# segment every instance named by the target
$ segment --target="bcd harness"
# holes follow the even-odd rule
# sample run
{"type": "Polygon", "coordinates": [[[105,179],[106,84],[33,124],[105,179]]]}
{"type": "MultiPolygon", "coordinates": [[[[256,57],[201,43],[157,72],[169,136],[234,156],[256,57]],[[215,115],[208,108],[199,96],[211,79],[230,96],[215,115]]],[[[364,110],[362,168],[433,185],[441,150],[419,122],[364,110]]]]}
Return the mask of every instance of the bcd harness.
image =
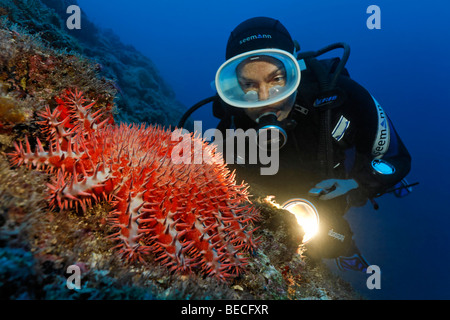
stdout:
{"type": "MultiPolygon", "coordinates": [[[[346,96],[344,91],[337,87],[337,82],[340,75],[350,76],[345,66],[348,60],[350,53],[350,47],[345,43],[339,42],[325,47],[317,51],[300,52],[296,55],[300,65],[304,68],[308,67],[316,76],[319,86],[319,92],[313,103],[313,108],[319,112],[320,121],[319,136],[319,145],[317,158],[326,177],[333,178],[333,138],[338,141],[342,138],[343,133],[348,127],[349,121],[342,116],[333,130],[331,127],[331,110],[342,105],[345,102],[346,96]],[[316,59],[320,56],[331,51],[339,48],[343,49],[343,53],[342,58],[316,59]]],[[[221,120],[216,128],[224,133],[224,130],[232,127],[234,114],[236,109],[224,103],[217,94],[199,102],[186,111],[178,124],[178,128],[184,127],[185,123],[191,114],[202,106],[212,102],[213,104],[213,116],[221,120]]],[[[372,155],[376,158],[381,158],[387,150],[389,146],[388,140],[381,147],[379,143],[383,138],[383,130],[387,130],[387,139],[389,139],[389,125],[388,120],[378,102],[372,97],[377,108],[378,116],[378,133],[373,146],[372,155]]],[[[392,192],[409,188],[419,183],[409,185],[406,180],[402,180],[403,186],[386,192],[392,192]]],[[[301,106],[294,105],[300,113],[307,114],[308,109],[301,106]]],[[[288,126],[295,126],[295,120],[287,118],[291,121],[286,121],[288,126]]]]}

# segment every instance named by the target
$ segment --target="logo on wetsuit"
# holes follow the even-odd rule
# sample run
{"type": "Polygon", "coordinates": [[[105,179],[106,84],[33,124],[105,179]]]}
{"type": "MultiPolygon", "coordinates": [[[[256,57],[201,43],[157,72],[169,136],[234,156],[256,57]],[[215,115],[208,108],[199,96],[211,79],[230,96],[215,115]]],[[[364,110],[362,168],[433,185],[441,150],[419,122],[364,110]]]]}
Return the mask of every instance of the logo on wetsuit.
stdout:
{"type": "Polygon", "coordinates": [[[333,95],[335,96],[332,96],[321,98],[316,99],[313,105],[315,106],[313,107],[319,107],[333,102],[337,100],[338,96],[337,95],[333,95]]]}
{"type": "Polygon", "coordinates": [[[372,97],[375,103],[377,109],[378,119],[378,128],[376,138],[372,150],[372,155],[377,158],[381,158],[385,154],[389,148],[390,142],[390,132],[388,120],[386,115],[380,104],[372,97]]]}
{"type": "Polygon", "coordinates": [[[336,232],[332,229],[331,228],[328,232],[328,235],[342,242],[344,242],[345,238],[345,236],[336,232]]]}

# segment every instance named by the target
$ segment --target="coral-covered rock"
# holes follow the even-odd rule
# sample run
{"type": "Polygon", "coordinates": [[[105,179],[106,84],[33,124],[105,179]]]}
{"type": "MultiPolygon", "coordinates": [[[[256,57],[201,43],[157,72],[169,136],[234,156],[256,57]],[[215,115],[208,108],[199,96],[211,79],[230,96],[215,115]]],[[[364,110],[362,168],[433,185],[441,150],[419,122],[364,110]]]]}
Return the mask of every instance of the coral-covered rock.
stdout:
{"type": "MultiPolygon", "coordinates": [[[[16,0],[0,0],[0,28],[6,29],[19,26],[23,30],[37,37],[54,51],[62,53],[70,53],[85,62],[89,59],[94,71],[104,77],[114,81],[114,88],[120,92],[115,98],[115,103],[120,112],[115,115],[116,120],[129,123],[138,123],[142,122],[169,127],[177,124],[186,108],[176,98],[174,92],[166,82],[152,61],[133,47],[125,44],[110,30],[104,30],[94,25],[82,10],[82,29],[69,30],[66,26],[67,7],[78,2],[70,0],[44,0],[38,1],[16,0]],[[2,26],[3,18],[11,23],[2,26]]],[[[59,77],[45,77],[45,82],[54,80],[55,91],[60,93],[63,88],[76,87],[84,91],[87,96],[91,94],[85,84],[95,84],[95,79],[87,80],[85,75],[78,73],[79,67],[68,71],[60,87],[59,77]],[[69,84],[67,80],[79,82],[69,84]]],[[[33,62],[46,64],[51,68],[54,57],[46,55],[38,55],[33,62]]],[[[91,95],[101,102],[101,98],[98,92],[91,95]]],[[[40,78],[39,74],[34,78],[40,78]]]]}
{"type": "Polygon", "coordinates": [[[15,143],[16,151],[10,154],[13,164],[46,169],[56,177],[50,185],[50,207],[64,209],[80,207],[84,210],[100,200],[107,200],[114,206],[108,217],[114,231],[110,237],[119,243],[116,247],[124,259],[145,262],[145,255],[155,252],[159,260],[173,271],[185,272],[194,270],[223,279],[239,274],[246,261],[242,254],[255,248],[255,242],[252,236],[253,230],[248,229],[259,213],[249,205],[245,184],[236,186],[234,176],[227,168],[222,159],[211,146],[189,134],[182,136],[183,140],[174,139],[170,131],[156,127],[140,125],[114,125],[108,117],[103,120],[101,110],[91,113],[95,102],[88,103],[80,92],[67,91],[58,101],[59,105],[53,112],[49,107],[39,115],[44,119],[40,122],[48,138],[46,151],[38,138],[34,153],[27,138],[24,145],[15,143]],[[174,161],[174,157],[186,150],[192,151],[186,162],[174,161]],[[203,161],[195,165],[195,150],[202,150],[203,161]]]}
{"type": "Polygon", "coordinates": [[[10,127],[20,124],[30,126],[34,118],[34,113],[38,112],[48,104],[55,105],[55,96],[66,88],[76,87],[86,91],[86,96],[95,97],[97,102],[96,106],[113,113],[114,101],[116,90],[111,80],[99,77],[94,64],[84,58],[53,50],[45,46],[40,39],[21,30],[3,29],[0,21],[0,127],[10,127]]]}

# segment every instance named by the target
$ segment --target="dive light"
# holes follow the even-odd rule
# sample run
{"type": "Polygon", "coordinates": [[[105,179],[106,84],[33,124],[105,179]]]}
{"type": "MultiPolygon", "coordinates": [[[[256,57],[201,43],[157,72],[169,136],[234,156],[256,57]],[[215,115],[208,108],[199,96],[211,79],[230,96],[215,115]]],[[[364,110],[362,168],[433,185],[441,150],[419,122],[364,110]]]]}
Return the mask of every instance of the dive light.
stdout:
{"type": "Polygon", "coordinates": [[[312,203],[307,200],[299,198],[293,198],[284,203],[281,207],[286,210],[292,213],[296,217],[298,224],[302,227],[304,232],[303,243],[307,243],[309,241],[318,233],[319,229],[319,216],[318,212],[316,208],[312,203]]]}

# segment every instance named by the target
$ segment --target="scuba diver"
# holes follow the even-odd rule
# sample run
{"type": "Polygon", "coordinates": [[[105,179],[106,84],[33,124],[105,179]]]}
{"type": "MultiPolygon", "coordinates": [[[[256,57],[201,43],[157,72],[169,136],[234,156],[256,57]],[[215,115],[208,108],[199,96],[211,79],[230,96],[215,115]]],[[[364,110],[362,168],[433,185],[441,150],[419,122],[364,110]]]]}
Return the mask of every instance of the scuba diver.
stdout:
{"type": "Polygon", "coordinates": [[[349,224],[343,217],[350,207],[364,206],[370,199],[375,206],[374,198],[386,193],[411,188],[404,179],[411,167],[411,157],[382,107],[368,91],[352,79],[345,67],[349,54],[349,47],[344,43],[336,43],[316,52],[299,52],[299,45],[279,21],[268,17],[255,17],[242,22],[231,32],[226,49],[226,62],[218,69],[215,80],[216,95],[201,102],[189,110],[180,122],[179,127],[183,127],[186,118],[202,105],[213,101],[213,115],[221,120],[217,128],[225,137],[228,129],[255,129],[258,133],[268,129],[273,135],[258,136],[258,145],[269,149],[269,153],[278,152],[279,167],[275,174],[262,175],[259,170],[261,163],[249,163],[247,155],[235,165],[237,176],[251,185],[255,182],[264,194],[273,195],[278,203],[301,197],[314,204],[320,214],[319,235],[305,244],[307,250],[306,254],[312,258],[334,258],[340,270],[365,271],[369,265],[355,245],[349,224]],[[338,48],[344,49],[343,57],[318,60],[318,56],[338,48]]]}

